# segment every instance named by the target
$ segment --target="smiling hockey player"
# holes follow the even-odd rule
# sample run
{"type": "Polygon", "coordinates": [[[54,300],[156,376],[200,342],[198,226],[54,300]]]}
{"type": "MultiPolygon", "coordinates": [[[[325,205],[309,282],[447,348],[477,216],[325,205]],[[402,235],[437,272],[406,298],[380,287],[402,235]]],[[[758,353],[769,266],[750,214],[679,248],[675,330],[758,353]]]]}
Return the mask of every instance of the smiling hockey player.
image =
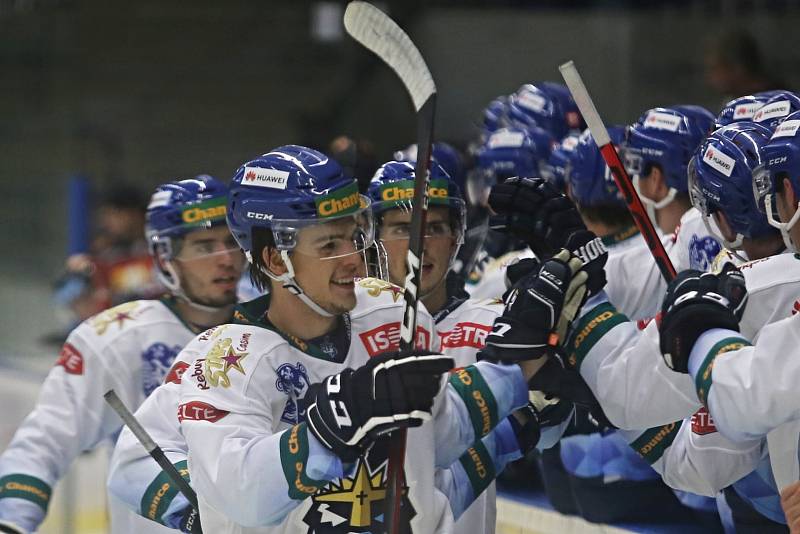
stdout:
{"type": "MultiPolygon", "coordinates": [[[[0,459],[0,518],[10,532],[34,532],[45,516],[52,489],[78,455],[117,433],[122,425],[118,417],[103,399],[103,394],[113,387],[128,406],[136,407],[160,384],[181,348],[199,332],[227,320],[231,316],[236,298],[236,286],[244,265],[244,258],[225,225],[227,187],[210,176],[199,176],[193,179],[168,183],[157,188],[147,209],[146,233],[159,276],[172,295],[160,300],[135,301],[119,305],[85,321],[70,334],[54,367],[43,384],[35,409],[21,425],[11,443],[0,459]]],[[[133,517],[112,499],[112,532],[129,532],[133,529],[143,532],[162,530],[156,525],[133,517]]]]}

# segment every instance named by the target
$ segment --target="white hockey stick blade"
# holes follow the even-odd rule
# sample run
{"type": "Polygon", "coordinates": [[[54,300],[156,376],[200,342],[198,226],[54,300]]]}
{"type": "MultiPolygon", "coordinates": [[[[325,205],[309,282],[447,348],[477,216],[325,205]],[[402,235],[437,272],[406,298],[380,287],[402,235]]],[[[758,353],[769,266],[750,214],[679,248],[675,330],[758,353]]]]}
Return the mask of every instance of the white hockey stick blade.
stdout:
{"type": "Polygon", "coordinates": [[[571,60],[559,67],[562,76],[587,124],[593,138],[598,147],[605,146],[611,142],[606,128],[596,108],[594,103],[590,97],[582,79],[575,66],[573,61],[571,60]]]}
{"type": "Polygon", "coordinates": [[[361,1],[353,1],[348,4],[344,16],[344,25],[347,32],[355,39],[378,56],[398,74],[410,95],[417,112],[436,90],[435,84],[428,68],[419,51],[405,32],[387,15],[369,3],[361,1]]]}

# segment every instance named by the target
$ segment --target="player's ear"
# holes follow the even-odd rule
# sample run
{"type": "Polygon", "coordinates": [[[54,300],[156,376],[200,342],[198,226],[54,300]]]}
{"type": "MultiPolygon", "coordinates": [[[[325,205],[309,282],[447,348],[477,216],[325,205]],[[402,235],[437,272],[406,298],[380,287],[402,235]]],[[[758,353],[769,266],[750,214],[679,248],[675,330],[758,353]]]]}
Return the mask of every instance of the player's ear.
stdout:
{"type": "Polygon", "coordinates": [[[262,258],[267,269],[274,274],[279,276],[287,272],[287,268],[281,256],[280,251],[273,247],[265,247],[262,251],[262,258]]]}
{"type": "Polygon", "coordinates": [[[790,206],[793,208],[797,206],[798,200],[797,191],[794,191],[791,181],[788,177],[783,177],[783,189],[788,206],[790,206]]]}

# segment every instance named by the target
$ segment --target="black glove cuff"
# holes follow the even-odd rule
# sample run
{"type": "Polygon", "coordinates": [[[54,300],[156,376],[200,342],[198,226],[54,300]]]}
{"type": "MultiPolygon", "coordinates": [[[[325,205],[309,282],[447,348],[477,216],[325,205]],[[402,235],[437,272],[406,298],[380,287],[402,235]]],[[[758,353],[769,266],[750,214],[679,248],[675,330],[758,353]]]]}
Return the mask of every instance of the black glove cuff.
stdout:
{"type": "Polygon", "coordinates": [[[525,456],[534,449],[538,443],[541,435],[537,412],[529,402],[528,404],[512,413],[508,418],[517,439],[521,453],[525,456]]]}
{"type": "Polygon", "coordinates": [[[688,373],[688,360],[692,349],[698,338],[705,332],[714,328],[720,328],[739,331],[738,321],[729,308],[718,304],[698,299],[688,301],[668,313],[663,319],[660,330],[660,349],[668,366],[676,372],[688,373]]]}

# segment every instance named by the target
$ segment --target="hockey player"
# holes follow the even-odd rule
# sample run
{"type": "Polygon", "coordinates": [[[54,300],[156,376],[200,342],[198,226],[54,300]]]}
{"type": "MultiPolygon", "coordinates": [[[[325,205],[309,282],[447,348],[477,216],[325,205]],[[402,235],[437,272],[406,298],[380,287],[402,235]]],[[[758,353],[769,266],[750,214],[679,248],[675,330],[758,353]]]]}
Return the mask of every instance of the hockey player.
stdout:
{"type": "MultiPolygon", "coordinates": [[[[157,188],[147,209],[146,235],[159,277],[172,294],[160,300],[144,300],[125,303],[105,311],[83,322],[68,337],[57,362],[43,384],[36,407],[21,425],[0,461],[0,532],[34,532],[44,518],[53,487],[81,452],[92,448],[119,431],[122,422],[103,400],[103,394],[113,387],[127,406],[137,407],[163,379],[178,352],[196,333],[228,320],[235,304],[236,286],[244,266],[244,258],[225,225],[227,187],[210,176],[199,176],[193,179],[168,183],[157,188]]],[[[158,526],[138,519],[118,507],[111,499],[113,532],[158,531],[158,526]]]]}
{"type": "MultiPolygon", "coordinates": [[[[686,304],[668,309],[668,317],[680,325],[687,312],[708,308],[708,320],[698,322],[693,331],[681,332],[671,329],[672,337],[665,340],[664,351],[666,360],[674,370],[690,374],[696,384],[698,397],[710,411],[720,432],[737,441],[761,437],[784,423],[800,419],[800,405],[795,394],[796,362],[795,316],[768,325],[759,332],[755,346],[750,345],[755,333],[740,333],[738,321],[733,320],[719,305],[711,306],[701,290],[697,297],[685,297],[686,304]],[[720,344],[725,338],[731,343],[720,344]]],[[[760,206],[764,207],[770,223],[781,231],[787,246],[793,252],[797,250],[795,243],[800,242],[800,227],[795,224],[800,215],[799,203],[800,149],[800,113],[794,113],[778,126],[770,141],[761,150],[762,166],[754,172],[754,189],[760,206]]]]}
{"type": "MultiPolygon", "coordinates": [[[[397,287],[372,279],[352,283],[363,263],[358,252],[369,242],[369,213],[362,208],[352,182],[341,176],[336,164],[315,151],[288,145],[241,166],[232,185],[229,222],[241,244],[254,260],[254,271],[263,283],[274,276],[268,310],[265,301],[252,303],[238,317],[239,324],[222,326],[199,337],[182,353],[183,369],[198,369],[181,377],[181,429],[188,444],[192,482],[201,497],[201,514],[205,528],[219,533],[237,528],[230,521],[243,525],[276,524],[253,532],[368,529],[381,528],[384,462],[379,459],[386,450],[379,442],[360,458],[358,444],[369,437],[364,425],[377,425],[383,431],[407,417],[422,423],[436,389],[424,376],[437,375],[451,360],[424,356],[395,362],[389,377],[395,389],[390,407],[386,398],[371,397],[370,377],[384,378],[384,358],[377,356],[397,346],[400,304],[397,287]],[[327,321],[333,328],[310,337],[302,332],[327,321]],[[284,187],[276,188],[251,184],[277,177],[284,187]],[[240,463],[247,450],[250,465],[258,465],[258,475],[252,474],[240,463]],[[337,381],[313,385],[329,372],[338,370],[337,381]],[[332,308],[330,294],[336,292],[336,301],[354,309],[332,308]],[[331,413],[326,397],[339,408],[331,413]],[[224,359],[221,368],[214,362],[217,354],[224,359]],[[355,364],[357,375],[344,367],[355,364]],[[382,413],[395,418],[375,420],[382,413]],[[315,189],[302,186],[313,182],[315,189]]],[[[509,367],[470,368],[456,375],[461,382],[447,388],[448,424],[458,426],[440,434],[446,445],[434,447],[433,433],[411,429],[407,478],[410,488],[404,499],[404,519],[421,531],[446,530],[451,517],[441,492],[435,491],[431,458],[448,467],[475,438],[482,436],[511,410],[528,402],[520,374],[509,367]],[[481,409],[463,388],[464,381],[489,387],[477,396],[492,394],[495,400],[481,409]],[[481,421],[478,433],[458,421],[468,421],[472,412],[481,421]],[[468,394],[466,406],[461,400],[461,393],[468,394]]],[[[420,317],[422,342],[435,342],[433,326],[424,311],[420,317]]]]}

